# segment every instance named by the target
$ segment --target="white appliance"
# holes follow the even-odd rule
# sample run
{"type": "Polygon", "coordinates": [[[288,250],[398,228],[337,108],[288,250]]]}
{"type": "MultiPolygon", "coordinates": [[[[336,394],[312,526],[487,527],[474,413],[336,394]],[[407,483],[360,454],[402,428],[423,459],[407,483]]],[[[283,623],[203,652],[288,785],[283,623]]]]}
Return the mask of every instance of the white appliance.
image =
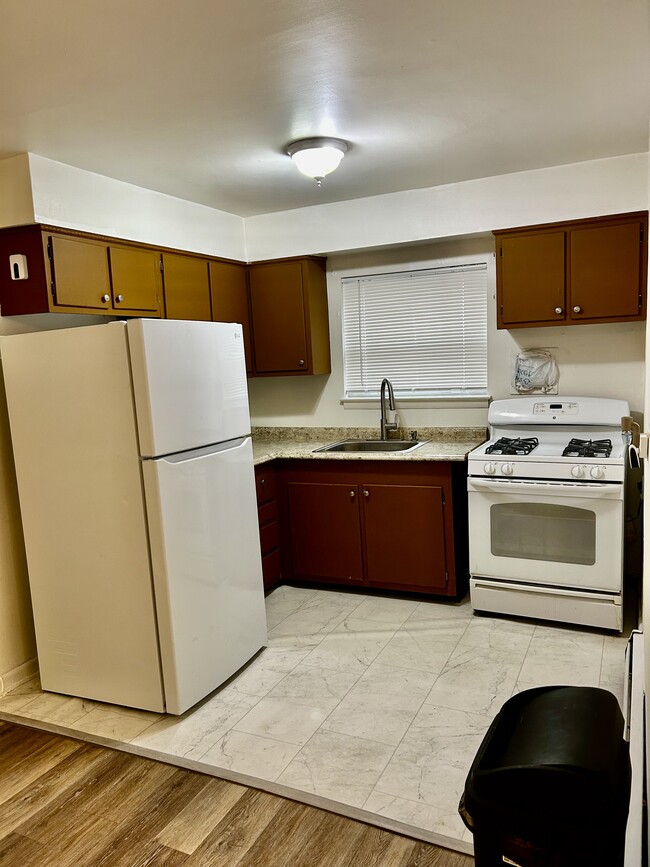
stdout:
{"type": "Polygon", "coordinates": [[[526,397],[494,401],[489,408],[489,440],[471,452],[468,459],[468,484],[470,535],[470,593],[473,609],[622,630],[622,591],[623,575],[625,448],[621,431],[621,418],[630,414],[627,402],[619,400],[576,397],[526,397]]]}
{"type": "Polygon", "coordinates": [[[245,367],[241,325],[167,320],[135,320],[84,327],[11,336],[0,341],[26,549],[41,678],[45,690],[178,715],[218,687],[265,645],[267,637],[245,367]]]}

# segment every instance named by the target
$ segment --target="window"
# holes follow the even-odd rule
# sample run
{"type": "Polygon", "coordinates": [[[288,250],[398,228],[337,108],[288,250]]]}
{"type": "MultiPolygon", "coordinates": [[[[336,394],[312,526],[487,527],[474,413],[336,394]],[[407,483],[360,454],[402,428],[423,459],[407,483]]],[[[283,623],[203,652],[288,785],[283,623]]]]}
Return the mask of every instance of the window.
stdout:
{"type": "Polygon", "coordinates": [[[399,397],[487,396],[487,267],[484,262],[423,270],[343,279],[343,350],[345,399],[377,397],[382,378],[389,377],[399,397]]]}

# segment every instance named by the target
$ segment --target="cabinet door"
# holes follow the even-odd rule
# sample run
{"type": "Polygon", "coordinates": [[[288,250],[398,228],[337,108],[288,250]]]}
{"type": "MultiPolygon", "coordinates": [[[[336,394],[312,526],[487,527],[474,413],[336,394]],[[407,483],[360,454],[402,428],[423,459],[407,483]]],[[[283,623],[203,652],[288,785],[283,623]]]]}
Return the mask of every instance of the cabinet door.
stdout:
{"type": "Polygon", "coordinates": [[[261,373],[308,372],[307,338],[301,264],[296,262],[251,266],[249,271],[256,371],[261,373]]]}
{"type": "Polygon", "coordinates": [[[363,577],[358,489],[357,485],[339,484],[288,482],[288,494],[291,546],[295,578],[319,580],[323,578],[343,582],[351,581],[361,582],[363,577]]]}
{"type": "Polygon", "coordinates": [[[366,576],[369,583],[391,586],[403,586],[415,589],[428,589],[435,593],[446,588],[447,578],[445,543],[443,489],[438,486],[415,486],[362,484],[362,491],[366,565],[366,576]]]}
{"type": "Polygon", "coordinates": [[[212,318],[211,311],[209,279],[207,261],[193,257],[164,253],[163,257],[164,271],[164,289],[166,318],[171,319],[203,320],[208,321],[212,318]]]}
{"type": "Polygon", "coordinates": [[[252,347],[246,266],[229,263],[210,261],[209,268],[212,308],[212,317],[214,321],[229,322],[242,323],[247,372],[251,373],[253,369],[252,358],[252,347]]]}
{"type": "Polygon", "coordinates": [[[637,221],[615,225],[587,227],[570,231],[570,282],[571,292],[570,315],[573,321],[608,321],[623,317],[627,319],[640,315],[642,306],[640,293],[642,249],[641,223],[637,221]]]}
{"type": "Polygon", "coordinates": [[[500,238],[498,242],[498,279],[499,328],[509,328],[523,325],[561,323],[566,317],[565,306],[565,231],[552,231],[547,233],[523,234],[500,238]]]}
{"type": "Polygon", "coordinates": [[[160,253],[153,250],[113,246],[109,246],[113,303],[116,310],[125,310],[159,314],[162,297],[162,284],[160,268],[160,253]]]}
{"type": "Polygon", "coordinates": [[[105,244],[82,239],[51,235],[49,239],[49,252],[51,259],[55,304],[92,309],[111,309],[111,291],[109,275],[107,248],[105,244]]]}

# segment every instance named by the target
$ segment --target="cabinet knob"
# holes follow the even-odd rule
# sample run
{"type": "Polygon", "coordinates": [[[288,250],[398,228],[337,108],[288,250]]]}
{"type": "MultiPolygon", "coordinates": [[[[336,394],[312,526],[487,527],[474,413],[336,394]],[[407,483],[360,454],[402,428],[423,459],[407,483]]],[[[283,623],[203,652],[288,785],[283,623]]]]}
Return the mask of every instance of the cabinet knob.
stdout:
{"type": "Polygon", "coordinates": [[[364,498],[369,499],[369,492],[368,490],[364,490],[363,492],[364,498]]]}
{"type": "Polygon", "coordinates": [[[555,313],[559,315],[563,313],[563,308],[559,307],[556,307],[555,309],[555,313]]]}
{"type": "Polygon", "coordinates": [[[117,303],[119,303],[123,301],[123,296],[122,294],[118,294],[115,299],[117,303]]]}
{"type": "Polygon", "coordinates": [[[101,302],[104,303],[108,303],[110,300],[110,296],[107,294],[103,294],[105,295],[101,296],[101,302]]]}
{"type": "Polygon", "coordinates": [[[355,491],[351,489],[349,493],[350,499],[354,499],[355,497],[355,491]]]}
{"type": "Polygon", "coordinates": [[[578,314],[583,312],[581,307],[576,305],[576,306],[573,307],[573,312],[578,314]]]}
{"type": "Polygon", "coordinates": [[[304,359],[299,359],[298,363],[300,367],[301,366],[304,366],[305,362],[304,359]]]}
{"type": "Polygon", "coordinates": [[[266,479],[264,478],[259,479],[261,487],[262,486],[264,486],[266,482],[266,479]]]}

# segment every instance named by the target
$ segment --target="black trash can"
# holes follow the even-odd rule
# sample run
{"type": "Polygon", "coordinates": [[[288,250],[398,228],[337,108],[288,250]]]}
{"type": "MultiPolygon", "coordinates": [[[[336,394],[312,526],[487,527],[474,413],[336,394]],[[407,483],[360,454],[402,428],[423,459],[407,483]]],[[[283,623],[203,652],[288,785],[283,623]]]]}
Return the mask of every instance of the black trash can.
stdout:
{"type": "Polygon", "coordinates": [[[469,771],[459,811],[467,827],[473,832],[476,867],[502,867],[506,865],[532,867],[617,867],[622,864],[631,775],[628,745],[623,737],[624,721],[616,698],[608,691],[587,687],[552,686],[526,690],[507,701],[488,730],[469,771]]]}

